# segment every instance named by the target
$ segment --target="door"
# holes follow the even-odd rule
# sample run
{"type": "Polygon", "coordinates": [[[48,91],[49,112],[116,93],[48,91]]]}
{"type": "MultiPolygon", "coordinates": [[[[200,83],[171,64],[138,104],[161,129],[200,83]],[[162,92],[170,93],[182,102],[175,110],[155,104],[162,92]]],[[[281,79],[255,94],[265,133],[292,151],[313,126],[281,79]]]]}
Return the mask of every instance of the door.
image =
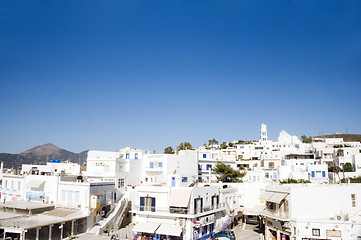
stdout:
{"type": "Polygon", "coordinates": [[[175,187],[175,177],[172,177],[172,184],[171,182],[172,185],[170,186],[175,187]]]}

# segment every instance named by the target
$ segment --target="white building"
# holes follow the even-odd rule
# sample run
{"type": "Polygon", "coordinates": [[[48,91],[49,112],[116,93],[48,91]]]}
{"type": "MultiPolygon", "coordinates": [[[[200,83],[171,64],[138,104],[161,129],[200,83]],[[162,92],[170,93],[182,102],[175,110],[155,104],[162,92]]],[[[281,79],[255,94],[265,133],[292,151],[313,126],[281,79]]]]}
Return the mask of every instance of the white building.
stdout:
{"type": "Polygon", "coordinates": [[[235,205],[238,204],[234,194],[237,190],[228,188],[220,188],[216,186],[202,185],[204,186],[185,187],[175,188],[171,187],[151,186],[139,186],[131,190],[129,199],[132,201],[133,222],[136,224],[133,230],[138,236],[143,235],[151,237],[157,236],[159,237],[170,236],[174,239],[204,239],[209,237],[212,232],[217,232],[223,229],[230,224],[236,213],[235,205]]]}
{"type": "Polygon", "coordinates": [[[118,152],[96,151],[89,151],[87,158],[87,170],[82,175],[86,177],[87,181],[94,182],[114,182],[117,190],[116,195],[116,199],[119,200],[121,196],[124,191],[126,186],[140,184],[143,179],[143,171],[142,170],[144,166],[143,159],[143,155],[148,153],[148,151],[137,149],[124,148],[118,152]],[[138,174],[131,174],[136,172],[138,174]]]}
{"type": "Polygon", "coordinates": [[[147,184],[157,184],[170,186],[175,187],[187,187],[196,180],[198,175],[197,164],[197,152],[190,150],[183,150],[175,154],[150,154],[144,155],[144,165],[142,169],[138,169],[139,174],[144,174],[144,177],[142,183],[147,184]]]}
{"type": "Polygon", "coordinates": [[[305,180],[316,183],[328,183],[329,179],[328,178],[328,165],[325,163],[320,163],[315,159],[313,154],[290,154],[285,156],[285,160],[282,160],[282,165],[278,169],[279,182],[288,179],[305,180]]]}
{"type": "Polygon", "coordinates": [[[297,240],[306,239],[347,239],[354,240],[361,238],[361,221],[359,207],[361,203],[361,184],[335,185],[305,185],[297,184],[295,185],[272,185],[268,186],[262,198],[266,206],[262,214],[264,218],[266,227],[265,231],[266,239],[274,239],[281,240],[283,236],[287,239],[293,239],[297,240]]]}
{"type": "Polygon", "coordinates": [[[21,174],[24,175],[58,175],[62,173],[66,174],[67,175],[76,175],[76,176],[80,175],[80,165],[75,163],[63,162],[56,162],[55,160],[51,162],[47,162],[46,165],[41,165],[23,164],[21,170],[21,174]]]}

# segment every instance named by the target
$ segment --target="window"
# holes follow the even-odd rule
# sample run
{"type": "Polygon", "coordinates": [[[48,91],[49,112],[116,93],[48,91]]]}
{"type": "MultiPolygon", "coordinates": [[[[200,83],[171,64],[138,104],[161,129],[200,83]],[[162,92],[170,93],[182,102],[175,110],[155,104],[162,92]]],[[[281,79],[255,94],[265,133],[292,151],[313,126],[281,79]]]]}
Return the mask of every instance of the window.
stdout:
{"type": "Polygon", "coordinates": [[[198,198],[194,199],[194,214],[201,213],[203,208],[203,198],[198,198]]]}
{"type": "Polygon", "coordinates": [[[66,191],[64,190],[62,190],[61,196],[61,200],[64,201],[65,201],[66,191]]]}
{"type": "Polygon", "coordinates": [[[322,177],[326,178],[324,177],[326,177],[326,172],[324,171],[322,171],[322,177]]]}
{"type": "Polygon", "coordinates": [[[211,205],[213,209],[217,209],[218,207],[219,201],[219,197],[217,194],[216,196],[212,196],[211,203],[211,205]]]}
{"type": "Polygon", "coordinates": [[[202,167],[199,163],[198,166],[198,170],[202,170],[202,167]]]}
{"type": "Polygon", "coordinates": [[[273,162],[269,162],[268,167],[269,168],[274,168],[274,163],[273,162]]]}
{"type": "Polygon", "coordinates": [[[154,168],[154,162],[150,162],[150,168],[154,168]]]}
{"type": "Polygon", "coordinates": [[[123,178],[121,179],[120,180],[120,186],[123,187],[125,186],[125,179],[123,178]]]}
{"type": "Polygon", "coordinates": [[[130,156],[128,152],[126,155],[126,159],[129,159],[129,155],[130,156]]]}
{"type": "Polygon", "coordinates": [[[316,177],[315,176],[315,171],[312,171],[311,174],[312,178],[316,177]]]}
{"type": "Polygon", "coordinates": [[[124,178],[120,178],[122,179],[118,179],[118,188],[123,188],[125,186],[125,182],[124,178]]]}
{"type": "Polygon", "coordinates": [[[300,163],[300,165],[304,165],[304,163],[300,163]]]}
{"type": "Polygon", "coordinates": [[[78,203],[79,203],[79,194],[80,196],[79,191],[76,191],[75,194],[75,202],[78,203]]]}
{"type": "Polygon", "coordinates": [[[188,182],[188,177],[182,177],[182,182],[188,182]]]}
{"type": "Polygon", "coordinates": [[[137,161],[138,157],[138,153],[135,153],[135,158],[137,161]]]}
{"type": "Polygon", "coordinates": [[[356,194],[351,194],[352,206],[352,207],[356,207],[356,194]]]}
{"type": "Polygon", "coordinates": [[[68,191],[68,203],[71,204],[72,204],[73,200],[72,201],[73,193],[72,191],[68,191]]]}
{"type": "Polygon", "coordinates": [[[155,212],[155,198],[149,197],[140,197],[140,211],[150,211],[155,212]]]}
{"type": "Polygon", "coordinates": [[[212,170],[212,165],[211,164],[207,164],[206,167],[207,170],[212,170]]]}
{"type": "Polygon", "coordinates": [[[207,155],[205,154],[203,154],[203,158],[207,158],[207,155]]]}
{"type": "Polygon", "coordinates": [[[320,236],[320,229],[314,229],[313,227],[312,231],[312,235],[315,236],[320,236]]]}
{"type": "Polygon", "coordinates": [[[265,177],[268,178],[269,178],[269,173],[265,173],[265,177]]]}
{"type": "Polygon", "coordinates": [[[158,162],[158,167],[161,168],[162,166],[162,162],[158,162]]]}

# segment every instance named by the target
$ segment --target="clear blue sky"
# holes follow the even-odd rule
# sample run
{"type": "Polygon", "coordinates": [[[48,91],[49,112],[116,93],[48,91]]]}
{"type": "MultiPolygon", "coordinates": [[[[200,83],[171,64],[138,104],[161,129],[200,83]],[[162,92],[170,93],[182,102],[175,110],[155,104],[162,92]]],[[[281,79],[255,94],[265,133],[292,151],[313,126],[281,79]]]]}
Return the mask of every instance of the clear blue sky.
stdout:
{"type": "Polygon", "coordinates": [[[252,0],[226,1],[189,1],[173,0],[161,1],[115,0],[39,1],[1,0],[0,8],[0,152],[19,153],[37,145],[51,143],[74,152],[90,149],[115,151],[127,146],[161,152],[168,146],[176,147],[181,141],[188,141],[197,147],[214,137],[220,142],[238,139],[259,139],[260,123],[268,124],[269,138],[275,138],[283,128],[292,135],[314,135],[339,132],[361,133],[361,1],[258,1],[252,0]]]}

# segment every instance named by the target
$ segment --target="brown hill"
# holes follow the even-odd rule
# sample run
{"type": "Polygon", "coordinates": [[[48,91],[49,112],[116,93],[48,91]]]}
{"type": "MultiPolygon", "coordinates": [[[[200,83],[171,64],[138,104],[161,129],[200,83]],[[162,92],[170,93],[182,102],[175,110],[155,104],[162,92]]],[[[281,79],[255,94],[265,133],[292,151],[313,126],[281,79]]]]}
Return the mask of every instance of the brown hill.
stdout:
{"type": "Polygon", "coordinates": [[[330,135],[325,135],[313,137],[316,138],[343,138],[344,141],[349,142],[361,142],[361,134],[328,134],[330,135]]]}
{"type": "Polygon", "coordinates": [[[80,153],[74,153],[58,147],[50,143],[38,146],[37,146],[19,154],[0,153],[0,161],[4,163],[4,168],[19,168],[23,164],[45,164],[53,159],[55,160],[68,161],[76,163],[84,164],[86,160],[87,154],[88,151],[84,151],[80,153]]]}

